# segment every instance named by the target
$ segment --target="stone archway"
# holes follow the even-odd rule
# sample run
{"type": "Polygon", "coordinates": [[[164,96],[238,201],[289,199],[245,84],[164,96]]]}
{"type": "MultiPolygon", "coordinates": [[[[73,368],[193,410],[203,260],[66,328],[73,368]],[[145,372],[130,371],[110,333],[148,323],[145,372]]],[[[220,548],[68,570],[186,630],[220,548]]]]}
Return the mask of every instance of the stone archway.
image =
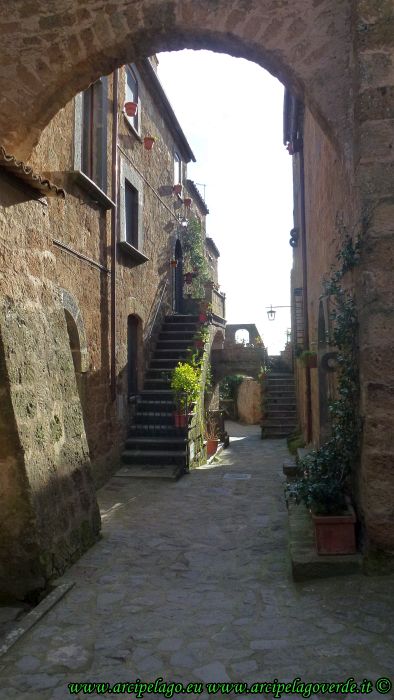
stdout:
{"type": "Polygon", "coordinates": [[[352,1],[344,0],[334,3],[330,0],[299,0],[296,5],[292,0],[214,0],[142,0],[132,3],[125,0],[104,7],[98,0],[66,0],[55,10],[44,0],[5,7],[3,31],[7,33],[7,42],[3,42],[0,53],[2,106],[0,112],[0,127],[4,145],[19,158],[28,156],[39,139],[41,131],[54,115],[78,92],[100,77],[113,71],[116,67],[159,51],[187,48],[206,48],[255,61],[288,85],[294,93],[303,98],[322,126],[347,154],[351,132],[348,101],[353,79],[352,1]]]}

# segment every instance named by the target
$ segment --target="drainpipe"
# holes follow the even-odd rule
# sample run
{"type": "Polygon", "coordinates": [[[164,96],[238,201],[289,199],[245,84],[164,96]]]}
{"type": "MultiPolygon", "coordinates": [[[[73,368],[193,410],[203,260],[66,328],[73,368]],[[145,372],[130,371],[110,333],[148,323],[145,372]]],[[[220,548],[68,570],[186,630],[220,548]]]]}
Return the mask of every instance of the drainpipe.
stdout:
{"type": "Polygon", "coordinates": [[[117,239],[118,203],[118,84],[119,82],[118,69],[113,72],[113,98],[112,151],[112,176],[111,187],[112,199],[116,206],[112,209],[111,222],[111,280],[110,303],[110,373],[111,398],[114,402],[116,398],[116,269],[117,239]]]}
{"type": "MultiPolygon", "coordinates": [[[[305,348],[309,349],[309,330],[308,307],[308,290],[306,238],[306,222],[305,199],[305,181],[304,158],[303,142],[299,151],[300,161],[301,200],[301,230],[302,252],[302,263],[303,285],[304,300],[303,309],[304,339],[305,348]]],[[[306,376],[306,389],[307,411],[307,443],[310,443],[312,439],[312,412],[311,389],[311,381],[310,368],[305,368],[306,376]]]]}

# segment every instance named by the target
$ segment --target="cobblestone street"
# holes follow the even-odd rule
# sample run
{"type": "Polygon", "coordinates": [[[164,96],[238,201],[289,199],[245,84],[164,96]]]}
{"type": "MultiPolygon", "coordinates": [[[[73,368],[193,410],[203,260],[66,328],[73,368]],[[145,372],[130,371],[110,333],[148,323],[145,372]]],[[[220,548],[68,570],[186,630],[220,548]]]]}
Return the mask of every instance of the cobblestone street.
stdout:
{"type": "MultiPolygon", "coordinates": [[[[74,588],[0,660],[1,699],[58,700],[70,697],[66,684],[75,681],[153,681],[160,676],[166,681],[203,682],[232,680],[252,683],[272,680],[343,681],[352,676],[359,681],[387,676],[394,681],[393,577],[365,577],[361,575],[295,584],[291,578],[287,545],[287,517],[283,494],[282,461],[288,454],[284,440],[261,441],[259,427],[247,428],[230,423],[231,444],[210,467],[194,471],[176,483],[115,477],[99,492],[103,521],[103,538],[60,581],[75,581],[74,588]]],[[[368,697],[382,697],[374,690],[368,697]]]]}

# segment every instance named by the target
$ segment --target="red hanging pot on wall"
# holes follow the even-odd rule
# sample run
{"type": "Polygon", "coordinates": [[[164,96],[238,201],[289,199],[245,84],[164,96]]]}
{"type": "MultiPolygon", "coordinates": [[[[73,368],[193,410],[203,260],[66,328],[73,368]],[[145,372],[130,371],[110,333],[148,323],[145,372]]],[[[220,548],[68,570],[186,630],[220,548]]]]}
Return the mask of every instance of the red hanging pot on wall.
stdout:
{"type": "Polygon", "coordinates": [[[183,201],[184,205],[188,208],[190,208],[192,203],[192,199],[190,198],[185,198],[183,201]]]}
{"type": "Polygon", "coordinates": [[[145,136],[143,140],[145,150],[152,150],[153,146],[155,142],[155,137],[151,136],[145,136]]]}
{"type": "Polygon", "coordinates": [[[125,112],[128,117],[132,117],[136,116],[138,109],[138,103],[131,101],[129,101],[124,103],[124,108],[125,112]]]}
{"type": "Polygon", "coordinates": [[[173,187],[173,193],[177,195],[181,195],[182,191],[182,184],[174,184],[173,187]]]}

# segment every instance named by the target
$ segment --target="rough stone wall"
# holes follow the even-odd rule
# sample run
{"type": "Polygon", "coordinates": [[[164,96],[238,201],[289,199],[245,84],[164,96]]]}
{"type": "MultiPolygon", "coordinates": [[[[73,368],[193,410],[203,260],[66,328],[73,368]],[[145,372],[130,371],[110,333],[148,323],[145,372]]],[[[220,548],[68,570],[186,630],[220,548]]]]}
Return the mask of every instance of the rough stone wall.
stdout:
{"type": "MultiPolygon", "coordinates": [[[[33,198],[31,192],[10,177],[2,176],[0,217],[1,227],[0,254],[6,264],[0,277],[1,308],[0,337],[4,347],[2,391],[4,395],[1,421],[5,429],[1,447],[7,467],[2,473],[3,484],[1,508],[8,516],[9,527],[4,530],[0,545],[4,565],[0,575],[0,591],[23,596],[27,591],[44,586],[47,580],[61,571],[98,536],[99,520],[92,479],[99,485],[117,468],[128,423],[127,388],[127,316],[136,313],[145,332],[155,310],[158,289],[168,280],[165,302],[170,303],[172,293],[169,262],[172,256],[176,237],[174,203],[172,194],[174,142],[157,109],[141,83],[142,135],[153,129],[158,136],[154,151],[146,152],[140,139],[129,131],[123,116],[119,113],[122,156],[133,162],[143,174],[144,206],[143,210],[144,250],[150,261],[136,268],[126,253],[117,252],[116,355],[117,401],[112,401],[110,389],[110,255],[111,213],[100,206],[74,180],[73,144],[74,104],[68,104],[45,129],[31,162],[38,171],[47,172],[64,186],[67,193],[65,201],[49,198],[47,206],[33,198]],[[64,310],[61,303],[65,296],[86,340],[78,392],[64,310]],[[88,257],[95,265],[71,252],[88,257]]],[[[108,113],[108,158],[111,153],[111,117],[108,113]]],[[[124,103],[124,79],[121,71],[119,105],[124,103]]],[[[111,169],[109,165],[107,189],[111,195],[111,169]]]]}
{"type": "MultiPolygon", "coordinates": [[[[336,256],[344,239],[345,230],[351,233],[362,226],[357,221],[357,202],[347,171],[337,153],[309,111],[306,109],[304,123],[304,140],[305,204],[307,268],[309,339],[309,349],[317,352],[318,340],[318,323],[320,299],[324,293],[324,279],[329,277],[331,268],[335,268],[338,264],[336,256]]],[[[312,417],[312,440],[316,446],[320,441],[319,398],[318,373],[316,369],[307,370],[297,359],[295,366],[300,420],[305,436],[307,420],[307,405],[306,372],[310,371],[311,383],[312,417]]],[[[294,250],[294,263],[292,281],[292,287],[304,287],[302,265],[302,238],[300,234],[298,246],[294,250]]],[[[300,181],[299,163],[295,162],[294,167],[296,184],[295,189],[295,224],[301,231],[300,200],[300,181]]],[[[299,161],[301,155],[297,155],[293,158],[299,161]]]]}
{"type": "Polygon", "coordinates": [[[356,52],[359,68],[358,92],[355,102],[355,115],[358,126],[356,146],[357,182],[365,218],[364,247],[357,283],[360,324],[360,373],[362,392],[362,412],[364,423],[360,490],[369,550],[376,553],[377,562],[381,551],[394,553],[394,509],[392,495],[394,491],[394,453],[391,437],[394,418],[394,373],[392,360],[394,348],[394,294],[393,290],[394,210],[394,48],[392,39],[394,35],[394,7],[391,0],[357,0],[356,52]]]}
{"type": "Polygon", "coordinates": [[[97,0],[64,0],[61,7],[55,9],[43,0],[4,6],[1,21],[2,35],[7,37],[2,44],[0,85],[3,103],[0,113],[0,127],[4,143],[21,158],[31,151],[45,125],[77,92],[102,75],[110,74],[115,67],[159,51],[190,47],[225,51],[258,62],[286,82],[301,97],[305,94],[308,103],[324,125],[344,144],[348,141],[351,132],[347,102],[352,79],[351,3],[347,0],[336,2],[332,0],[299,0],[295,8],[294,0],[247,0],[246,4],[237,0],[202,0],[197,3],[193,0],[142,0],[135,4],[124,0],[105,7],[97,0]]]}
{"type": "Polygon", "coordinates": [[[259,382],[247,376],[238,387],[237,400],[237,409],[240,422],[250,425],[260,424],[262,417],[261,400],[262,402],[261,390],[261,386],[259,382]]]}
{"type": "Polygon", "coordinates": [[[1,222],[0,247],[2,259],[7,261],[7,270],[0,278],[1,389],[4,400],[1,404],[1,510],[4,517],[0,542],[0,594],[22,597],[31,590],[43,588],[51,577],[59,574],[98,537],[100,519],[92,482],[89,456],[64,313],[57,288],[50,282],[55,276],[55,258],[52,252],[48,211],[40,202],[28,200],[30,195],[2,177],[0,214],[1,222]]]}

